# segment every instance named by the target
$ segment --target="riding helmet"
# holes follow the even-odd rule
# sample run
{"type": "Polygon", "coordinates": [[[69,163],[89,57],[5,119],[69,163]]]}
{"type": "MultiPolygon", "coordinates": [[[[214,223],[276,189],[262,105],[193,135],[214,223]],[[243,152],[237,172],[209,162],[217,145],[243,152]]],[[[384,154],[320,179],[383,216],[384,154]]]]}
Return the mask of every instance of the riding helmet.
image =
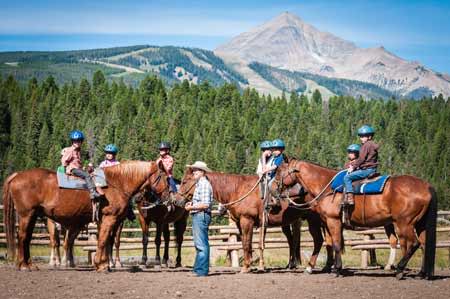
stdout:
{"type": "Polygon", "coordinates": [[[118,152],[118,147],[114,144],[109,144],[105,146],[104,151],[106,153],[117,154],[118,152]]]}
{"type": "Polygon", "coordinates": [[[283,140],[279,139],[276,139],[272,141],[271,148],[280,148],[284,149],[285,148],[285,144],[283,140]]]}
{"type": "Polygon", "coordinates": [[[74,130],[69,133],[69,138],[73,141],[83,141],[84,139],[84,135],[81,131],[77,130],[74,130]]]}
{"type": "Polygon", "coordinates": [[[347,152],[359,153],[360,151],[360,145],[358,144],[352,144],[347,147],[347,152]]]}
{"type": "Polygon", "coordinates": [[[367,125],[364,125],[358,129],[358,136],[365,136],[374,135],[375,131],[371,126],[367,125]]]}
{"type": "Polygon", "coordinates": [[[164,141],[160,143],[159,146],[159,150],[168,149],[170,150],[171,148],[171,146],[169,142],[164,141]]]}
{"type": "Polygon", "coordinates": [[[262,150],[270,149],[272,146],[272,142],[267,140],[266,140],[262,142],[261,141],[260,148],[262,150]]]}

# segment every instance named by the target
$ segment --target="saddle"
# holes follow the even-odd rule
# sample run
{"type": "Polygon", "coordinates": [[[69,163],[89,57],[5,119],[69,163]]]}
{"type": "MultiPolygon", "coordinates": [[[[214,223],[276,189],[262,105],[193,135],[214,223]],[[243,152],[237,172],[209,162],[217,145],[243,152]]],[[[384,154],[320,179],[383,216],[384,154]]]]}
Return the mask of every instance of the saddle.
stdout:
{"type": "MultiPolygon", "coordinates": [[[[353,181],[352,183],[355,194],[378,194],[383,192],[385,184],[390,177],[389,175],[381,175],[378,173],[373,173],[366,178],[359,180],[353,181]]],[[[332,191],[341,193],[344,192],[344,177],[348,172],[344,170],[337,174],[331,185],[332,191]]]]}
{"type": "MultiPolygon", "coordinates": [[[[79,177],[72,175],[66,174],[64,166],[59,166],[57,170],[57,179],[59,188],[72,189],[76,189],[87,190],[87,186],[85,180],[79,177]]],[[[91,174],[93,178],[94,182],[97,187],[106,187],[107,185],[105,176],[104,171],[100,168],[96,168],[91,174]]]]}

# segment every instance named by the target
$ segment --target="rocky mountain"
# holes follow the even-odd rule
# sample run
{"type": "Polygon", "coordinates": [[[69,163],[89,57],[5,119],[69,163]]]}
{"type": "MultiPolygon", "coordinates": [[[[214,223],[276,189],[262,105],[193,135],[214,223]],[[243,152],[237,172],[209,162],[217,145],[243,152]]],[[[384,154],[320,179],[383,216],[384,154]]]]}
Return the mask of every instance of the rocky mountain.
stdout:
{"type": "MultiPolygon", "coordinates": [[[[340,38],[326,32],[322,32],[310,25],[291,13],[285,12],[270,21],[236,37],[227,43],[218,47],[214,52],[230,64],[234,64],[237,70],[245,71],[251,63],[256,62],[268,65],[275,68],[319,75],[324,77],[348,79],[371,83],[398,96],[419,98],[425,95],[437,95],[441,93],[445,96],[450,96],[450,81],[448,75],[435,72],[417,62],[407,61],[391,53],[382,47],[376,48],[359,48],[353,43],[340,38]]],[[[248,79],[251,86],[253,80],[260,79],[257,74],[251,73],[248,79]]],[[[269,83],[264,88],[269,89],[269,83]]]]}

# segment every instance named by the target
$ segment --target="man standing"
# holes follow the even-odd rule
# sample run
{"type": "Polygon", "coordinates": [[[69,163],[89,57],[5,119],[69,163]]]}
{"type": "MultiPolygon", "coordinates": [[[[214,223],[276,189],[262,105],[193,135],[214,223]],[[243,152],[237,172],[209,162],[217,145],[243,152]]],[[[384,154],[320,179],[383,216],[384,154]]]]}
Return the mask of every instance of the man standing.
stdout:
{"type": "Polygon", "coordinates": [[[187,165],[187,167],[192,169],[194,177],[197,181],[192,200],[193,201],[186,204],[185,208],[192,216],[192,226],[194,243],[196,251],[196,256],[193,271],[196,276],[207,276],[209,271],[209,263],[210,253],[208,235],[208,230],[211,219],[211,210],[213,198],[213,192],[212,187],[205,174],[211,171],[207,166],[207,164],[201,161],[197,161],[191,165],[187,165]]]}

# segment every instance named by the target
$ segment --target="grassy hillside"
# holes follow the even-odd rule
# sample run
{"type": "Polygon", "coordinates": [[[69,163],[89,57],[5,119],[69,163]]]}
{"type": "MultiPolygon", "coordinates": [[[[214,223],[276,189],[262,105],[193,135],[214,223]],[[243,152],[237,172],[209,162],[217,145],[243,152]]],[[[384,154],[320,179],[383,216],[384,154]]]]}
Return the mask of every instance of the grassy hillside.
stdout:
{"type": "Polygon", "coordinates": [[[344,95],[356,97],[371,98],[389,98],[395,95],[391,92],[373,84],[354,80],[332,78],[303,72],[296,72],[280,69],[263,64],[255,62],[249,65],[252,69],[265,79],[278,88],[287,92],[295,91],[300,92],[304,92],[306,88],[306,80],[310,80],[316,82],[317,84],[326,88],[337,95],[344,95]]]}
{"type": "Polygon", "coordinates": [[[54,77],[58,83],[65,83],[73,80],[78,81],[82,78],[90,79],[96,70],[101,70],[106,76],[109,81],[122,80],[127,83],[135,85],[141,81],[147,74],[156,74],[169,84],[186,79],[191,82],[196,84],[207,81],[217,86],[226,83],[235,83],[239,85],[244,85],[248,83],[244,77],[229,67],[219,58],[210,51],[199,49],[172,47],[160,47],[141,45],[137,46],[103,49],[72,51],[44,52],[8,52],[0,53],[0,75],[6,76],[11,74],[20,82],[25,82],[34,77],[41,81],[50,75],[54,77]]]}

